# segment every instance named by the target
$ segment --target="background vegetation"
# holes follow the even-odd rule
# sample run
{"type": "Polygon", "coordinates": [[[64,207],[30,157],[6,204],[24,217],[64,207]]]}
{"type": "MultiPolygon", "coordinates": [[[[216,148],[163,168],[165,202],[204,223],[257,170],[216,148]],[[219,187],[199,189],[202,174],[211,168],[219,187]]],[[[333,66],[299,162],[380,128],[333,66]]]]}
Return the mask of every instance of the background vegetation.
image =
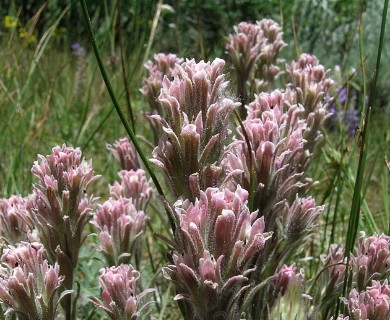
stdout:
{"type": "MultiPolygon", "coordinates": [[[[373,77],[383,4],[382,0],[362,1],[338,0],[253,1],[237,0],[197,0],[165,1],[163,6],[154,0],[120,1],[89,1],[88,5],[99,44],[121,105],[128,112],[127,88],[135,117],[135,129],[149,155],[152,149],[148,141],[151,137],[142,114],[147,107],[139,91],[144,73],[143,64],[157,52],[172,52],[182,57],[208,60],[224,56],[224,39],[240,21],[255,21],[267,17],[275,19],[282,25],[287,48],[282,51],[283,58],[288,62],[302,52],[314,53],[326,67],[331,69],[338,86],[345,86],[349,92],[348,96],[360,115],[365,97],[362,79],[367,79],[367,89],[373,77]],[[361,12],[363,19],[363,44],[366,74],[361,73],[359,47],[359,21],[361,12]],[[127,80],[124,84],[121,62],[121,51],[123,51],[127,80]]],[[[95,185],[94,193],[102,197],[107,196],[109,183],[113,181],[119,169],[104,146],[125,135],[106,90],[92,52],[78,0],[31,1],[13,0],[0,4],[1,27],[0,32],[0,152],[0,197],[30,193],[32,180],[30,169],[38,154],[48,154],[53,146],[64,143],[81,147],[88,159],[93,158],[95,171],[103,176],[95,185]],[[86,55],[77,55],[70,47],[76,42],[86,49],[86,55]]],[[[326,248],[332,242],[343,242],[350,211],[359,153],[359,130],[349,135],[343,119],[339,119],[326,130],[323,152],[316,160],[312,175],[320,181],[314,190],[318,202],[327,204],[327,210],[319,227],[322,246],[326,248]]],[[[373,109],[368,140],[368,158],[363,183],[362,217],[359,230],[388,233],[390,228],[389,173],[385,163],[385,156],[390,157],[390,117],[389,108],[390,86],[389,62],[390,54],[390,32],[385,35],[382,61],[375,100],[371,102],[373,109]]],[[[151,273],[165,262],[159,242],[150,235],[146,241],[159,258],[146,270],[151,273]]],[[[173,318],[181,318],[168,308],[171,300],[167,294],[167,300],[158,302],[161,319],[166,311],[173,318]]],[[[80,269],[80,277],[91,283],[92,292],[86,292],[85,297],[98,288],[93,274],[80,269]]],[[[151,229],[161,228],[158,215],[148,212],[152,216],[151,229]]],[[[93,254],[85,250],[85,261],[93,254]]],[[[316,256],[311,252],[304,252],[303,256],[316,256]]],[[[160,275],[150,281],[160,281],[160,275]]],[[[86,270],[92,266],[86,263],[86,270]]],[[[151,208],[157,212],[161,209],[151,208]]]]}

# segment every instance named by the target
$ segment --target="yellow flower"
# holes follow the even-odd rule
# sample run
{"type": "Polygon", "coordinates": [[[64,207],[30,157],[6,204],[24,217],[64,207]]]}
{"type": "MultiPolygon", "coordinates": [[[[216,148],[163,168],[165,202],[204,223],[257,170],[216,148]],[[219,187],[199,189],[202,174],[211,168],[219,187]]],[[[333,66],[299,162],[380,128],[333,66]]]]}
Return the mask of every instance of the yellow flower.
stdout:
{"type": "Polygon", "coordinates": [[[7,15],[8,16],[5,16],[3,20],[3,24],[6,29],[12,29],[16,28],[16,27],[18,23],[18,19],[15,17],[7,15]]]}
{"type": "Polygon", "coordinates": [[[29,36],[26,40],[28,44],[31,44],[36,42],[37,40],[36,36],[33,34],[29,36]]]}
{"type": "Polygon", "coordinates": [[[64,27],[59,27],[55,29],[53,33],[53,37],[57,40],[60,40],[65,37],[67,29],[64,27]]]}
{"type": "Polygon", "coordinates": [[[19,33],[19,37],[22,38],[26,38],[28,35],[26,31],[22,26],[21,29],[20,27],[18,31],[19,33]]]}
{"type": "Polygon", "coordinates": [[[22,27],[18,29],[19,33],[19,37],[25,40],[26,43],[29,44],[35,43],[36,41],[37,40],[35,35],[34,34],[30,34],[25,30],[26,29],[22,27]]]}

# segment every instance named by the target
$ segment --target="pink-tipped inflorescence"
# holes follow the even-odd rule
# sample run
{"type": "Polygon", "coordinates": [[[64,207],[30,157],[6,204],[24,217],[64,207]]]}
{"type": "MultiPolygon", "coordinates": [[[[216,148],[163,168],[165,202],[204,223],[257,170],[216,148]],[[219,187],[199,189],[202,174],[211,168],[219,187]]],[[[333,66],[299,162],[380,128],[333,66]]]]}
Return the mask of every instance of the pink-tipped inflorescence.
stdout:
{"type": "Polygon", "coordinates": [[[111,144],[113,145],[107,144],[107,149],[110,150],[114,157],[120,164],[122,170],[126,170],[128,171],[133,170],[135,171],[140,168],[140,164],[138,158],[137,153],[133,144],[126,138],[122,138],[111,144]]]}
{"type": "Polygon", "coordinates": [[[170,80],[171,80],[178,75],[179,69],[177,66],[183,63],[184,59],[178,57],[174,54],[167,54],[159,53],[154,56],[154,61],[149,60],[145,65],[148,75],[144,80],[144,86],[140,91],[145,97],[151,109],[151,111],[145,115],[151,127],[152,134],[153,132],[154,145],[157,145],[163,132],[159,121],[150,116],[155,115],[159,115],[166,118],[166,112],[158,98],[161,92],[163,80],[165,76],[170,80]]]}
{"type": "Polygon", "coordinates": [[[226,49],[234,68],[237,79],[237,95],[240,97],[243,111],[244,106],[250,102],[254,94],[263,91],[269,91],[274,80],[280,72],[278,55],[281,49],[286,45],[282,38],[281,27],[274,21],[270,19],[263,19],[255,24],[243,22],[234,27],[235,33],[229,35],[226,45],[226,49]]]}
{"type": "Polygon", "coordinates": [[[291,105],[298,103],[304,105],[307,114],[314,111],[319,108],[323,107],[324,103],[328,103],[329,99],[326,98],[326,94],[330,88],[335,82],[327,76],[330,70],[325,70],[324,66],[320,64],[318,59],[315,56],[307,54],[302,54],[298,61],[292,61],[288,67],[287,65],[287,70],[290,75],[292,82],[289,87],[291,95],[286,94],[290,98],[288,101],[291,105]]]}
{"type": "Polygon", "coordinates": [[[293,203],[289,208],[285,210],[286,214],[283,220],[285,223],[284,237],[285,237],[287,243],[291,244],[304,239],[311,232],[324,208],[322,207],[317,207],[314,199],[310,197],[306,198],[300,198],[297,194],[296,199],[293,203]]]}
{"type": "Polygon", "coordinates": [[[9,244],[15,244],[18,242],[28,240],[31,236],[31,230],[30,226],[26,222],[26,215],[27,215],[25,199],[19,196],[14,195],[7,199],[0,199],[0,237],[9,244]]]}
{"type": "Polygon", "coordinates": [[[353,277],[354,284],[357,290],[360,291],[366,288],[370,284],[372,280],[382,280],[387,279],[390,274],[390,237],[383,234],[379,236],[376,234],[367,238],[363,234],[359,239],[358,250],[356,256],[351,253],[351,264],[354,276],[353,277]]]}
{"type": "Polygon", "coordinates": [[[350,317],[351,320],[382,320],[390,318],[390,285],[388,285],[388,280],[386,280],[382,283],[378,281],[372,281],[372,286],[368,287],[363,291],[359,291],[355,289],[352,289],[348,296],[348,299],[342,298],[342,301],[347,305],[350,317]]]}
{"type": "Polygon", "coordinates": [[[147,217],[143,211],[138,210],[133,204],[131,199],[120,198],[118,199],[110,199],[98,208],[94,217],[92,223],[99,231],[99,235],[100,243],[97,248],[103,253],[109,265],[112,266],[129,262],[130,258],[134,253],[140,237],[145,229],[145,224],[147,217]]]}
{"type": "Polygon", "coordinates": [[[240,125],[237,129],[238,137],[226,148],[225,157],[222,163],[227,175],[227,185],[231,190],[238,184],[242,185],[244,189],[252,191],[252,201],[253,209],[258,209],[258,214],[264,218],[266,230],[274,233],[272,240],[268,241],[259,261],[260,265],[269,264],[270,259],[275,262],[272,267],[268,267],[268,272],[276,272],[277,266],[285,263],[291,254],[292,249],[300,245],[316,224],[323,208],[316,206],[314,199],[297,197],[298,193],[304,191],[310,183],[305,179],[305,172],[311,160],[311,153],[304,149],[305,141],[303,135],[306,128],[306,123],[304,117],[304,108],[300,105],[294,105],[287,108],[284,102],[284,96],[280,91],[276,90],[270,93],[263,93],[256,95],[255,100],[249,105],[247,118],[243,123],[251,148],[249,150],[244,133],[240,125]]]}
{"type": "MultiPolygon", "coordinates": [[[[359,239],[356,254],[351,253],[349,263],[351,273],[350,277],[353,289],[347,299],[341,298],[348,305],[350,320],[373,319],[388,319],[390,315],[389,305],[390,301],[390,286],[387,285],[387,281],[390,274],[390,237],[383,234],[379,236],[375,234],[367,238],[364,232],[359,239]],[[387,301],[387,313],[382,313],[382,306],[379,300],[374,300],[377,295],[375,292],[379,292],[384,288],[388,296],[380,296],[387,301]],[[379,281],[385,281],[381,287],[379,281]]],[[[345,278],[346,259],[343,246],[334,244],[330,246],[329,254],[324,262],[324,273],[326,276],[324,283],[325,288],[322,292],[322,296],[318,303],[322,305],[320,307],[325,313],[335,302],[334,298],[341,295],[345,278]]],[[[339,319],[344,319],[341,315],[339,319]]]]}
{"type": "Polygon", "coordinates": [[[302,54],[298,61],[294,61],[286,68],[290,75],[292,82],[288,87],[285,95],[285,100],[288,105],[292,105],[299,104],[303,106],[305,111],[304,116],[306,120],[306,127],[303,136],[305,140],[305,150],[313,151],[321,140],[322,136],[319,131],[321,127],[324,123],[331,115],[328,109],[333,100],[329,96],[328,91],[335,82],[328,77],[329,70],[325,70],[324,66],[320,64],[316,57],[308,54],[302,54]]]}
{"type": "Polygon", "coordinates": [[[114,183],[110,188],[110,193],[113,198],[117,199],[124,198],[131,199],[133,204],[137,210],[145,211],[148,203],[152,196],[153,191],[149,184],[145,174],[145,170],[139,169],[135,171],[133,170],[128,171],[124,170],[120,171],[118,174],[120,178],[120,182],[116,181],[114,183]]]}
{"type": "Polygon", "coordinates": [[[325,282],[326,284],[324,292],[324,297],[330,296],[334,292],[340,289],[343,285],[346,266],[346,259],[344,256],[344,248],[340,245],[332,244],[329,249],[329,253],[323,262],[324,266],[324,274],[326,278],[325,282]]]}
{"type": "Polygon", "coordinates": [[[144,79],[145,84],[141,90],[141,92],[146,98],[152,110],[157,112],[157,114],[164,115],[165,111],[161,106],[158,98],[160,94],[163,80],[164,76],[171,80],[178,74],[178,69],[176,65],[180,64],[185,60],[178,57],[174,54],[169,54],[159,53],[154,56],[154,61],[149,60],[145,65],[146,70],[147,68],[148,77],[144,79]]]}
{"type": "Polygon", "coordinates": [[[164,77],[162,90],[158,99],[165,111],[166,117],[158,116],[153,116],[162,126],[164,133],[159,142],[158,146],[154,149],[152,162],[162,169],[166,176],[175,196],[182,196],[193,201],[199,194],[199,189],[204,190],[210,186],[205,184],[215,180],[215,176],[219,171],[212,167],[219,163],[228,131],[228,116],[238,104],[227,98],[227,93],[226,89],[227,83],[222,72],[225,62],[219,58],[210,63],[201,61],[197,63],[193,60],[189,60],[176,67],[180,70],[173,80],[164,77]]]}
{"type": "Polygon", "coordinates": [[[101,300],[95,297],[90,299],[97,307],[103,309],[112,320],[133,320],[137,319],[141,320],[147,317],[149,307],[151,303],[146,301],[146,296],[154,291],[154,289],[148,289],[140,293],[139,292],[140,273],[130,265],[123,264],[117,267],[106,268],[100,270],[99,282],[101,287],[101,300]]]}
{"type": "Polygon", "coordinates": [[[345,251],[342,245],[332,244],[329,248],[328,254],[321,258],[322,264],[318,279],[318,294],[313,297],[314,299],[313,303],[316,307],[313,312],[313,317],[322,318],[328,318],[338,301],[339,297],[342,293],[345,275],[346,265],[345,251]]]}
{"type": "Polygon", "coordinates": [[[283,199],[293,200],[297,191],[304,186],[300,181],[303,175],[303,171],[306,167],[307,159],[303,152],[302,123],[300,116],[303,112],[303,108],[297,105],[284,112],[281,92],[275,91],[270,94],[262,92],[249,107],[248,118],[243,124],[251,146],[251,155],[249,151],[245,139],[244,133],[240,127],[237,128],[238,138],[227,147],[226,156],[224,160],[224,165],[228,175],[240,171],[241,175],[234,174],[233,176],[245,189],[249,190],[251,172],[255,180],[255,207],[260,209],[262,214],[274,204],[283,199]],[[251,171],[250,163],[251,158],[253,167],[251,171]]]}
{"type": "Polygon", "coordinates": [[[276,298],[279,295],[284,295],[287,290],[288,286],[293,282],[302,282],[303,280],[304,275],[304,271],[302,268],[297,274],[297,268],[295,264],[289,265],[291,266],[284,265],[277,271],[276,276],[274,280],[271,284],[271,288],[273,291],[272,295],[276,298]]]}
{"type": "Polygon", "coordinates": [[[35,319],[42,320],[52,320],[57,319],[58,314],[56,312],[59,300],[58,292],[60,287],[64,280],[64,277],[59,275],[60,269],[58,264],[50,265],[44,257],[44,250],[42,245],[38,243],[28,243],[22,242],[16,247],[10,246],[6,249],[1,258],[2,263],[5,267],[1,267],[0,288],[0,301],[6,308],[5,315],[13,314],[17,315],[18,319],[25,320],[35,319]]]}
{"type": "Polygon", "coordinates": [[[267,240],[271,237],[271,233],[264,232],[265,227],[263,218],[257,218],[257,212],[250,212],[247,206],[248,192],[238,186],[234,193],[226,189],[209,188],[204,192],[200,191],[200,198],[194,202],[178,200],[175,204],[173,210],[177,226],[175,237],[176,248],[173,254],[173,264],[163,269],[165,277],[175,283],[177,293],[176,300],[183,300],[187,303],[194,314],[194,319],[211,319],[215,317],[225,315],[234,319],[238,316],[235,302],[247,287],[249,274],[253,272],[255,259],[262,250],[267,240]]]}
{"type": "Polygon", "coordinates": [[[296,194],[308,185],[303,179],[305,171],[310,161],[310,153],[304,152],[304,141],[303,134],[305,126],[305,121],[301,119],[304,112],[303,106],[295,105],[285,111],[283,94],[277,90],[269,94],[265,93],[257,94],[255,101],[249,104],[247,120],[243,122],[251,147],[250,155],[241,126],[237,128],[238,138],[227,147],[223,164],[227,173],[231,178],[231,183],[240,183],[246,190],[250,190],[251,172],[254,186],[254,208],[259,209],[260,214],[264,215],[267,227],[270,222],[270,215],[274,209],[275,205],[285,201],[291,205],[295,199],[296,194]]]}
{"type": "Polygon", "coordinates": [[[30,218],[37,231],[39,240],[44,246],[47,252],[47,256],[50,263],[57,261],[60,266],[61,274],[66,276],[64,286],[71,289],[73,278],[73,273],[77,265],[79,250],[86,236],[83,232],[84,228],[90,219],[93,206],[95,200],[92,196],[88,197],[87,189],[91,182],[98,178],[94,174],[91,163],[83,159],[80,149],[64,146],[53,147],[52,154],[45,156],[39,155],[40,161],[33,164],[32,173],[37,177],[38,181],[34,186],[34,193],[29,210],[30,218]]]}

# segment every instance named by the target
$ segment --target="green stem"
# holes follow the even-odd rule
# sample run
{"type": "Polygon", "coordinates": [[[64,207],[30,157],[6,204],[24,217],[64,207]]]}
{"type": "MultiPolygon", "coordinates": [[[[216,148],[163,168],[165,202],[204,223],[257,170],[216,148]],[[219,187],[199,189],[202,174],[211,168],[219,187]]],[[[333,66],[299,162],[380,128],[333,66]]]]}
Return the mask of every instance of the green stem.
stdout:
{"type": "MultiPolygon", "coordinates": [[[[87,26],[90,38],[95,56],[104,81],[114,106],[122,123],[142,161],[145,167],[152,179],[159,194],[165,199],[164,193],[159,182],[156,177],[153,169],[149,161],[143,152],[141,147],[122,110],[118,102],[110,81],[106,70],[102,60],[100,52],[97,45],[96,40],[85,0],[80,0],[84,16],[87,26]]],[[[173,231],[175,231],[175,224],[172,217],[168,213],[168,217],[173,231]]]]}
{"type": "Polygon", "coordinates": [[[123,83],[125,88],[127,107],[129,113],[133,131],[136,132],[135,127],[135,121],[131,103],[130,94],[129,90],[128,79],[126,71],[124,56],[123,41],[122,41],[121,20],[121,1],[119,0],[117,1],[118,21],[119,26],[118,31],[118,40],[120,49],[121,63],[122,71],[123,83]]]}
{"type": "Polygon", "coordinates": [[[234,108],[234,113],[238,121],[243,133],[246,145],[247,145],[249,158],[249,170],[250,172],[249,176],[250,184],[248,192],[249,191],[249,200],[248,202],[250,211],[251,213],[254,209],[254,179],[254,171],[255,173],[254,164],[254,160],[252,156],[252,149],[248,134],[247,133],[246,129],[237,111],[234,108]]]}
{"type": "MultiPolygon", "coordinates": [[[[371,105],[375,98],[376,94],[376,88],[380,64],[386,23],[388,6],[389,0],[385,0],[383,10],[380,36],[376,62],[376,66],[374,72],[373,80],[370,92],[368,105],[367,106],[361,136],[360,149],[358,167],[355,184],[350,215],[345,250],[345,255],[347,259],[347,264],[344,281],[343,292],[344,297],[346,294],[348,283],[348,274],[350,254],[352,252],[357,234],[359,222],[359,216],[362,199],[361,191],[365,166],[367,155],[367,150],[366,143],[369,132],[368,128],[369,126],[371,111],[371,105]]],[[[360,42],[360,52],[362,58],[362,36],[360,42]]],[[[361,20],[360,34],[362,32],[362,17],[361,20]]],[[[339,306],[339,302],[336,311],[338,313],[339,306]]],[[[364,72],[364,66],[362,71],[364,72]]]]}

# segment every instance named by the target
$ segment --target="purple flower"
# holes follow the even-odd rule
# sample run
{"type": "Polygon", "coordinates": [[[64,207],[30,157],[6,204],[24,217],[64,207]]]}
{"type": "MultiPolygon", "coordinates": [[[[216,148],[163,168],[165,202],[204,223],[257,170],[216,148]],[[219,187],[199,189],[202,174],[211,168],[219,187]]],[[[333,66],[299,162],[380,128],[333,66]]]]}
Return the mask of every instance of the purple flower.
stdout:
{"type": "Polygon", "coordinates": [[[347,95],[347,89],[339,87],[335,89],[338,94],[338,103],[332,100],[329,106],[329,110],[332,114],[331,118],[332,122],[329,127],[334,128],[335,125],[339,126],[341,125],[345,128],[346,132],[349,137],[353,137],[355,133],[356,128],[360,121],[359,111],[354,107],[354,103],[347,105],[346,104],[348,100],[347,95]]]}
{"type": "Polygon", "coordinates": [[[64,285],[66,289],[71,289],[73,284],[73,274],[77,265],[80,248],[85,239],[84,229],[90,218],[93,205],[96,199],[87,195],[87,187],[99,176],[95,176],[90,162],[83,159],[80,149],[75,149],[65,145],[54,147],[51,154],[45,157],[39,154],[40,161],[35,162],[31,172],[37,177],[38,183],[34,185],[34,194],[30,201],[29,210],[30,219],[37,231],[39,240],[44,246],[47,252],[48,261],[53,264],[57,261],[60,267],[60,273],[65,276],[64,285]]]}
{"type": "MultiPolygon", "coordinates": [[[[56,311],[60,297],[58,295],[59,289],[65,278],[59,275],[60,269],[56,262],[52,267],[44,258],[44,250],[42,245],[38,243],[31,244],[23,242],[16,247],[11,246],[6,250],[1,258],[2,263],[6,265],[6,268],[2,268],[0,282],[0,301],[8,308],[5,315],[16,314],[19,319],[27,320],[32,319],[43,319],[52,320],[57,319],[56,311]]],[[[70,293],[66,291],[63,296],[70,293]]]]}
{"type": "Polygon", "coordinates": [[[347,88],[345,87],[341,88],[336,89],[337,94],[338,92],[339,97],[339,101],[341,105],[345,105],[345,104],[347,101],[347,88]]]}
{"type": "MultiPolygon", "coordinates": [[[[269,91],[274,80],[280,72],[278,56],[281,49],[286,45],[282,38],[281,27],[274,21],[270,19],[264,19],[254,24],[243,22],[234,27],[235,33],[229,35],[225,46],[233,66],[237,79],[237,94],[241,100],[242,107],[249,103],[254,94],[263,91],[269,91]]],[[[245,113],[245,109],[242,109],[242,117],[245,113]]]]}
{"type": "Polygon", "coordinates": [[[22,197],[14,195],[7,199],[0,199],[0,237],[4,239],[8,244],[14,244],[21,241],[24,241],[30,238],[31,240],[31,234],[32,230],[26,222],[27,216],[26,205],[25,201],[22,197]]]}
{"type": "Polygon", "coordinates": [[[93,219],[92,223],[99,231],[100,244],[97,246],[98,250],[102,252],[106,258],[108,263],[110,266],[117,265],[124,262],[128,262],[129,258],[134,254],[139,238],[145,230],[145,224],[147,217],[143,211],[138,211],[134,206],[131,199],[119,198],[118,200],[112,199],[109,200],[99,207],[93,219]]]}
{"type": "Polygon", "coordinates": [[[80,43],[76,42],[74,43],[72,43],[71,46],[70,46],[72,50],[78,50],[80,47],[81,49],[81,47],[80,43]]]}
{"type": "Polygon", "coordinates": [[[152,110],[152,111],[156,111],[158,115],[165,116],[165,110],[161,106],[158,98],[160,94],[163,80],[164,76],[171,80],[178,74],[179,70],[176,66],[183,62],[183,58],[179,58],[174,54],[167,54],[159,53],[154,56],[154,61],[149,60],[145,65],[148,73],[148,77],[144,79],[145,84],[140,91],[146,98],[152,110]]]}
{"type": "Polygon", "coordinates": [[[145,211],[148,203],[152,196],[153,191],[149,184],[148,180],[146,179],[145,170],[139,169],[135,171],[131,170],[129,171],[123,170],[118,173],[120,178],[120,182],[115,181],[113,185],[110,188],[110,193],[113,198],[118,199],[122,197],[130,199],[137,210],[141,210],[145,211]]]}
{"type": "Polygon", "coordinates": [[[195,316],[202,319],[210,319],[221,314],[233,316],[237,312],[235,304],[237,299],[244,291],[248,282],[248,275],[253,271],[255,259],[264,246],[267,240],[271,237],[271,233],[264,232],[265,227],[263,218],[257,218],[257,212],[250,213],[247,204],[248,193],[239,186],[234,192],[212,188],[200,192],[200,198],[193,203],[179,200],[175,204],[173,210],[178,226],[175,235],[176,248],[173,254],[173,264],[163,269],[165,277],[175,283],[177,292],[176,300],[183,300],[187,302],[195,316]]]}
{"type": "Polygon", "coordinates": [[[97,307],[103,309],[112,320],[128,320],[143,319],[147,316],[149,307],[152,302],[144,302],[146,296],[155,290],[153,289],[148,289],[140,293],[138,289],[141,274],[130,265],[123,264],[117,267],[106,268],[100,270],[99,282],[102,290],[101,293],[102,301],[95,297],[90,299],[97,307]]]}
{"type": "Polygon", "coordinates": [[[383,280],[387,278],[390,273],[390,237],[383,234],[379,236],[375,234],[372,236],[367,238],[363,234],[359,239],[358,251],[356,256],[351,254],[351,264],[354,276],[353,277],[357,290],[362,291],[373,280],[383,280]]]}
{"type": "Polygon", "coordinates": [[[357,127],[360,122],[359,111],[355,109],[347,109],[345,113],[342,109],[339,112],[338,117],[341,118],[347,131],[348,136],[352,137],[355,135],[355,131],[357,127]]]}
{"type": "Polygon", "coordinates": [[[351,320],[375,320],[390,319],[390,287],[388,284],[388,280],[385,280],[382,285],[379,281],[373,281],[371,287],[369,287],[365,290],[360,292],[353,288],[348,297],[348,299],[342,298],[342,300],[348,307],[349,313],[351,317],[351,320]]]}
{"type": "Polygon", "coordinates": [[[316,57],[308,54],[302,54],[298,61],[292,61],[287,70],[290,75],[292,82],[288,87],[284,95],[285,101],[288,106],[292,106],[296,104],[302,105],[304,109],[304,119],[306,119],[306,129],[304,130],[303,137],[305,140],[305,149],[312,152],[321,140],[322,136],[319,130],[324,123],[331,115],[328,109],[333,99],[328,97],[327,94],[334,81],[328,77],[329,70],[325,70],[324,66],[321,65],[316,57]]]}
{"type": "Polygon", "coordinates": [[[87,53],[86,49],[77,42],[76,42],[72,44],[71,44],[70,48],[71,48],[73,54],[74,54],[79,57],[85,57],[87,53]]]}
{"type": "Polygon", "coordinates": [[[120,164],[121,168],[128,171],[133,170],[135,171],[140,168],[140,164],[138,158],[137,153],[133,144],[129,142],[128,138],[123,138],[116,141],[111,145],[107,143],[107,149],[110,150],[114,157],[120,164]]]}
{"type": "Polygon", "coordinates": [[[160,139],[159,144],[153,151],[153,163],[162,169],[176,197],[182,196],[193,201],[199,194],[198,189],[204,190],[210,186],[205,183],[214,180],[207,175],[219,170],[210,170],[211,166],[219,163],[224,146],[224,142],[228,133],[228,116],[238,104],[227,98],[226,83],[222,70],[225,64],[223,60],[217,59],[211,63],[202,61],[197,63],[193,60],[187,61],[179,66],[179,74],[172,81],[165,77],[163,81],[163,88],[158,99],[166,113],[165,119],[160,116],[152,116],[159,121],[164,131],[163,135],[160,139]],[[194,183],[194,175],[198,176],[198,183],[194,183]]]}

